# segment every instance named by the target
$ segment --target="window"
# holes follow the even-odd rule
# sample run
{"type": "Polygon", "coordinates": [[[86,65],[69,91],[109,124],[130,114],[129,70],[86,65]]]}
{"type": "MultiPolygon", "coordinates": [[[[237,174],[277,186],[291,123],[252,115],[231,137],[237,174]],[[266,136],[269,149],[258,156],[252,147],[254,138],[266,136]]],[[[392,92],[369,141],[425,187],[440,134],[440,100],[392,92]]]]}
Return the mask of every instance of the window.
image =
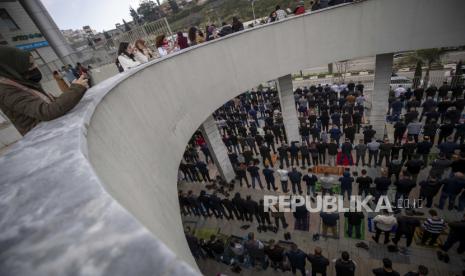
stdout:
{"type": "Polygon", "coordinates": [[[7,9],[1,8],[0,9],[0,16],[1,24],[5,26],[11,31],[15,31],[20,29],[13,19],[10,16],[6,10],[7,9]]]}

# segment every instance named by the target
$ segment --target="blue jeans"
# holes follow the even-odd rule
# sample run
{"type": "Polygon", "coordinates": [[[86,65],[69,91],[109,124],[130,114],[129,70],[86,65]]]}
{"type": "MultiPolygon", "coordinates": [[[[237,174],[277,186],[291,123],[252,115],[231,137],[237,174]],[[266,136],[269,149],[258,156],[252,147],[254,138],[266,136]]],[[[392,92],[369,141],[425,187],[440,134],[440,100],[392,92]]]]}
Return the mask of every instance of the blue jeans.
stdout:
{"type": "Polygon", "coordinates": [[[350,200],[350,196],[352,195],[352,188],[350,187],[341,187],[341,192],[340,192],[344,199],[345,198],[345,194],[347,191],[348,197],[350,200]]]}
{"type": "Polygon", "coordinates": [[[287,180],[285,181],[281,181],[282,189],[283,192],[287,192],[288,190],[288,182],[287,180]]]}
{"type": "Polygon", "coordinates": [[[314,196],[315,194],[315,185],[307,185],[307,195],[309,195],[314,196]]]}
{"type": "Polygon", "coordinates": [[[254,190],[255,188],[255,181],[257,180],[262,190],[263,188],[263,186],[261,180],[259,176],[253,176],[251,177],[252,179],[252,186],[254,190]]]}

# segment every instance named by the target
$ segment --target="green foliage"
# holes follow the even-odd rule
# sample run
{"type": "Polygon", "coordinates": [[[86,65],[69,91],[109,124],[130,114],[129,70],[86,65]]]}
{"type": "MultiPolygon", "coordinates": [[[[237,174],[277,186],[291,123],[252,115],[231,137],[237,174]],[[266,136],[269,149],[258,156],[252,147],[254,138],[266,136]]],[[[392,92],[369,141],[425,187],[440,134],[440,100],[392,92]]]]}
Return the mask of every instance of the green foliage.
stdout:
{"type": "Polygon", "coordinates": [[[134,10],[131,6],[130,8],[130,14],[133,19],[133,20],[136,24],[140,24],[141,22],[140,16],[139,15],[136,10],[134,10]]]}
{"type": "Polygon", "coordinates": [[[178,14],[179,8],[175,0],[168,0],[169,5],[170,5],[171,9],[175,15],[177,12],[178,14]]]}
{"type": "Polygon", "coordinates": [[[433,49],[429,49],[417,50],[416,53],[417,60],[421,60],[423,62],[430,68],[432,63],[439,62],[441,57],[444,53],[445,52],[443,49],[439,48],[431,48],[433,49]]]}
{"type": "MultiPolygon", "coordinates": [[[[231,23],[233,17],[237,15],[242,22],[253,20],[253,14],[251,4],[249,0],[209,0],[204,4],[199,6],[194,4],[187,6],[177,14],[171,15],[168,19],[169,22],[173,31],[186,30],[192,26],[197,26],[204,27],[208,24],[215,24],[220,27],[222,21],[231,23]]],[[[292,11],[296,6],[297,2],[294,0],[256,0],[254,5],[255,13],[257,18],[266,17],[275,9],[276,5],[280,5],[282,9],[290,8],[292,11]]]]}
{"type": "Polygon", "coordinates": [[[137,9],[137,13],[141,16],[142,16],[144,21],[147,22],[158,20],[161,16],[160,10],[158,6],[153,1],[149,0],[144,0],[146,1],[142,1],[137,9]]]}

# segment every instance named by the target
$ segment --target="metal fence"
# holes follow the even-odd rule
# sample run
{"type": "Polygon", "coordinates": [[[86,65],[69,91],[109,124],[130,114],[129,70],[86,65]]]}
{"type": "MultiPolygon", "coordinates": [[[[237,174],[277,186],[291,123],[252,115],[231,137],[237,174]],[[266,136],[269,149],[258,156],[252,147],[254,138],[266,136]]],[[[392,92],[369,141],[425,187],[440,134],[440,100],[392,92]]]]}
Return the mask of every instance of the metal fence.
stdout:
{"type": "MultiPolygon", "coordinates": [[[[144,39],[148,47],[155,49],[155,41],[157,36],[164,34],[168,37],[172,37],[171,29],[166,18],[165,18],[135,27],[128,31],[105,40],[104,42],[96,44],[84,50],[76,52],[68,56],[70,60],[95,68],[115,62],[117,55],[117,50],[120,42],[126,42],[133,43],[139,39],[144,39]]],[[[48,81],[53,79],[53,71],[63,72],[61,69],[65,64],[61,61],[67,58],[57,59],[47,63],[38,64],[39,69],[42,73],[44,81],[48,81]]]]}
{"type": "Polygon", "coordinates": [[[139,39],[144,39],[149,47],[155,48],[155,41],[157,36],[164,34],[168,37],[172,37],[173,34],[166,18],[162,18],[162,19],[145,24],[132,29],[131,30],[120,35],[115,37],[108,41],[107,46],[113,48],[117,49],[120,42],[126,42],[133,43],[139,39]]]}

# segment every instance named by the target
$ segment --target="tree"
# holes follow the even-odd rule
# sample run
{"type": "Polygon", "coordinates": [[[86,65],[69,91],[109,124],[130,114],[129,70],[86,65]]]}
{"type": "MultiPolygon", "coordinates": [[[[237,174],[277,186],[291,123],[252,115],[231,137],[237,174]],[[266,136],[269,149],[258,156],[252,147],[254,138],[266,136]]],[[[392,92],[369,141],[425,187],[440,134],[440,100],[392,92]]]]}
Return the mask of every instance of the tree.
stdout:
{"type": "Polygon", "coordinates": [[[429,77],[432,64],[436,62],[440,62],[441,57],[444,53],[445,52],[443,49],[439,48],[433,48],[431,49],[417,50],[416,53],[417,60],[419,60],[426,64],[427,69],[426,67],[425,75],[423,81],[423,86],[427,88],[429,81],[429,77]]]}
{"type": "Polygon", "coordinates": [[[173,13],[177,13],[179,10],[179,8],[177,4],[176,0],[168,0],[168,2],[170,6],[173,13]]]}
{"type": "Polygon", "coordinates": [[[127,32],[131,30],[131,29],[128,23],[123,19],[124,28],[125,32],[127,32]]]}
{"type": "Polygon", "coordinates": [[[107,38],[107,40],[110,39],[111,39],[111,35],[107,32],[104,30],[103,29],[103,34],[106,40],[107,38]]]}
{"type": "Polygon", "coordinates": [[[419,87],[421,78],[422,76],[422,68],[423,62],[420,60],[418,60],[416,66],[414,76],[413,84],[413,88],[415,89],[419,87]]]}
{"type": "Polygon", "coordinates": [[[146,0],[142,1],[137,9],[137,13],[142,16],[144,21],[149,22],[157,20],[161,17],[160,15],[159,6],[156,5],[153,1],[149,0],[146,0]]]}
{"type": "Polygon", "coordinates": [[[139,15],[136,10],[134,10],[130,5],[130,14],[132,18],[134,23],[138,25],[141,23],[141,19],[139,15]]]}

